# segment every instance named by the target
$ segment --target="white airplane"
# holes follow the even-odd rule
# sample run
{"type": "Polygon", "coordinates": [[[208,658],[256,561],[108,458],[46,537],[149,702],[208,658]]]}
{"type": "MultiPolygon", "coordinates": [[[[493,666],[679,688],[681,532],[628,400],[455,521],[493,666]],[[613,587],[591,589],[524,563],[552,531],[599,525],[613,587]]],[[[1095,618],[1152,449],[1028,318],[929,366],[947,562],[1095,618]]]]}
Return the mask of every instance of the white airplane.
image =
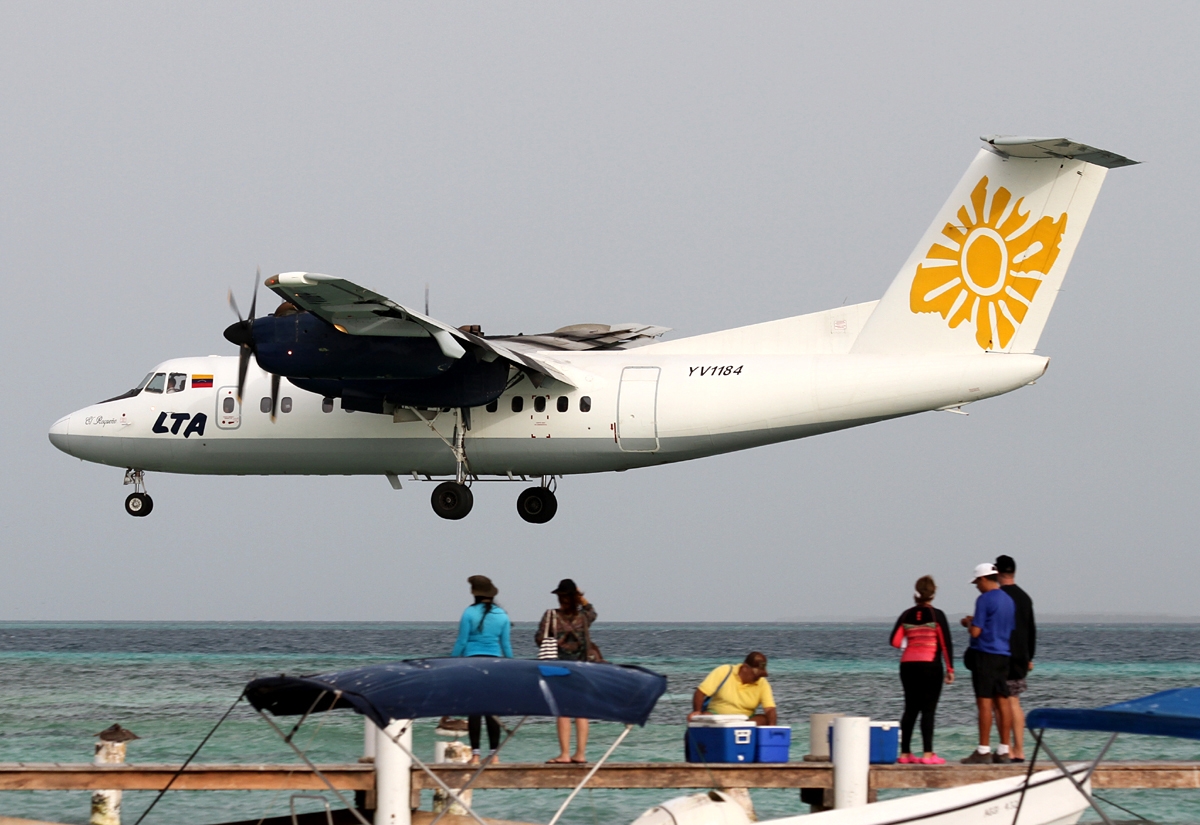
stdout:
{"type": "Polygon", "coordinates": [[[473,481],[539,479],[519,496],[516,509],[526,522],[545,523],[556,514],[556,481],[567,475],[632,469],[741,450],[928,411],[962,412],[962,406],[1029,385],[1044,374],[1050,360],[1034,351],[1107,171],[1137,162],[1066,139],[991,136],[978,154],[881,300],[691,337],[651,343],[665,328],[634,324],[569,326],[544,335],[484,336],[478,327],[451,327],[341,278],[306,272],[279,273],[264,282],[285,301],[271,316],[240,320],[224,331],[241,355],[182,358],[162,362],[128,393],[71,413],[53,424],[48,437],[56,448],[83,460],[126,468],[127,512],[144,517],[153,508],[143,480],[146,471],[222,475],[384,475],[397,490],[402,476],[439,482],[432,493],[433,510],[444,519],[461,519],[471,508],[473,481]]]}

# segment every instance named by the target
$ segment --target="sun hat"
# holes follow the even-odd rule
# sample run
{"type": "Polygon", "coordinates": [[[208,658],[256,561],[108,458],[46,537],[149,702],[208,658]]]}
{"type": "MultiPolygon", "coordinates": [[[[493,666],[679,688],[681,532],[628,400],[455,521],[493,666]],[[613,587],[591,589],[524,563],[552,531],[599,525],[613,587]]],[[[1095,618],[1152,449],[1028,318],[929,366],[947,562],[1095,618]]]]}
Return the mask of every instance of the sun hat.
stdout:
{"type": "Polygon", "coordinates": [[[997,570],[994,564],[990,563],[982,563],[975,566],[973,577],[969,583],[974,584],[979,578],[988,576],[997,575],[997,570]]]}
{"type": "Polygon", "coordinates": [[[488,598],[494,598],[498,593],[498,589],[492,582],[489,577],[481,575],[474,575],[469,577],[467,581],[470,584],[472,596],[488,598]]]}
{"type": "Polygon", "coordinates": [[[564,578],[559,583],[557,587],[550,592],[559,595],[577,595],[579,591],[574,581],[569,578],[564,578]]]}

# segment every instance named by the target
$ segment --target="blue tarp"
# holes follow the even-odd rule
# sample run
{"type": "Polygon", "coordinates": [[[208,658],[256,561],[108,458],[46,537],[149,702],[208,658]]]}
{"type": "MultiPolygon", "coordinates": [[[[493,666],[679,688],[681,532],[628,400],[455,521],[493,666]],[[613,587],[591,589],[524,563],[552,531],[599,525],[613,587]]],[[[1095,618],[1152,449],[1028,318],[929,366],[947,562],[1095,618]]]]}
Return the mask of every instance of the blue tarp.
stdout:
{"type": "Polygon", "coordinates": [[[545,661],[480,657],[409,660],[305,677],[280,676],[256,679],[248,684],[245,695],[254,707],[278,715],[292,715],[350,707],[382,727],[392,720],[476,714],[503,716],[567,716],[644,725],[659,697],[666,691],[666,677],[639,667],[568,661],[545,661]]]}
{"type": "Polygon", "coordinates": [[[1200,739],[1200,687],[1190,687],[1164,691],[1140,698],[1093,709],[1037,709],[1027,715],[1027,727],[1034,730],[1042,728],[1097,731],[1172,736],[1181,738],[1200,739]]]}

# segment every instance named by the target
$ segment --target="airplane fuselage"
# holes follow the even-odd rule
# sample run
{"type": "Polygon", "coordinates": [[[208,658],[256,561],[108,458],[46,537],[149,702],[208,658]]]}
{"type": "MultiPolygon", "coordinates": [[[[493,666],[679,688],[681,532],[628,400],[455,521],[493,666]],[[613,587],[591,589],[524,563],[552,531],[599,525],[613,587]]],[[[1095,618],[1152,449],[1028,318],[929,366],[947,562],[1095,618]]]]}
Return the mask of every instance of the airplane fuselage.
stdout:
{"type": "MultiPolygon", "coordinates": [[[[575,388],[551,380],[538,389],[523,379],[490,406],[471,408],[464,443],[471,476],[542,476],[617,471],[691,459],[790,440],[925,411],[953,407],[1011,391],[1039,378],[1049,361],[1041,356],[992,353],[922,357],[874,355],[653,355],[654,346],[634,350],[557,354],[556,362],[577,380],[575,388]]],[[[444,440],[453,438],[455,418],[451,411],[399,411],[395,416],[345,411],[340,403],[284,383],[276,421],[269,416],[268,375],[252,367],[241,404],[236,403],[237,358],[212,356],[165,361],[154,372],[188,376],[187,388],[173,393],[148,392],[87,407],[59,420],[51,430],[51,441],[64,452],[92,462],[151,471],[194,474],[340,474],[453,475],[456,458],[444,440]],[[212,387],[192,388],[193,375],[212,375],[212,387]]]]}

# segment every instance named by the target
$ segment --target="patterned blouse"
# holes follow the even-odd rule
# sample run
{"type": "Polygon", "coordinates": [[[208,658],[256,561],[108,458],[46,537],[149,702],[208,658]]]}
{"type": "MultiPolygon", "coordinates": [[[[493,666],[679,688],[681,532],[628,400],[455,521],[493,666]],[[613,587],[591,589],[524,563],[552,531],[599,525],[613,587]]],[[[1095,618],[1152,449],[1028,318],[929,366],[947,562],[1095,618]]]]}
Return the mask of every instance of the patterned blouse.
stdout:
{"type": "Polygon", "coordinates": [[[556,639],[558,647],[558,658],[565,660],[587,661],[586,642],[588,638],[590,625],[596,620],[597,612],[592,603],[582,605],[577,613],[569,614],[559,609],[551,609],[546,611],[542,618],[535,636],[535,644],[540,645],[543,640],[553,635],[556,639]]]}

